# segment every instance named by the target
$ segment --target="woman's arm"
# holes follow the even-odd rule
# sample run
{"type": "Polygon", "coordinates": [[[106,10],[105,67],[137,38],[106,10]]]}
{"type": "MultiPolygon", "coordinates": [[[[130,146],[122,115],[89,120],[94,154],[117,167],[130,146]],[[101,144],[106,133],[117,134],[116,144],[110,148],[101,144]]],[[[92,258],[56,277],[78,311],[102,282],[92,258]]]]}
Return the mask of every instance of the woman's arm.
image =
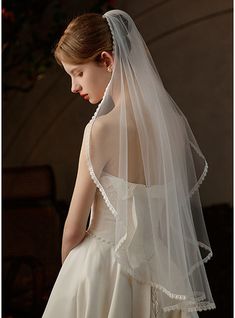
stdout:
{"type": "MultiPolygon", "coordinates": [[[[84,239],[86,232],[86,227],[91,206],[93,202],[96,190],[96,186],[90,176],[87,163],[85,152],[85,144],[86,130],[88,127],[86,126],[85,130],[79,159],[78,170],[74,189],[68,213],[65,223],[64,228],[62,242],[62,264],[70,251],[84,239]]],[[[92,130],[92,140],[97,146],[101,146],[104,139],[104,129],[100,123],[94,123],[92,130]]],[[[102,171],[103,168],[106,162],[105,163],[105,159],[99,166],[99,171],[102,171]]]]}

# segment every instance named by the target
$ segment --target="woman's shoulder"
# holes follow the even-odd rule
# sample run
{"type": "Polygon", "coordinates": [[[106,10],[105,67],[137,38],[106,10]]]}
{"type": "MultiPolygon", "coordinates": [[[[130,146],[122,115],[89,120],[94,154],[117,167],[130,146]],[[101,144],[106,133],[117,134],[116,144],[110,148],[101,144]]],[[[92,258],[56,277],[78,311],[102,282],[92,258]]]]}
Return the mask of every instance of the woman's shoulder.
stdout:
{"type": "Polygon", "coordinates": [[[114,129],[115,122],[114,118],[108,114],[106,115],[102,115],[96,118],[95,119],[93,122],[89,122],[86,127],[85,129],[89,129],[92,125],[92,131],[96,134],[101,135],[105,134],[110,133],[110,129],[111,131],[113,127],[114,129]]]}
{"type": "Polygon", "coordinates": [[[97,117],[94,121],[90,121],[86,126],[84,132],[84,134],[89,134],[91,138],[91,140],[97,144],[103,143],[101,144],[103,144],[108,141],[109,137],[113,134],[111,134],[112,130],[112,124],[110,119],[108,116],[104,115],[104,116],[97,117]]]}

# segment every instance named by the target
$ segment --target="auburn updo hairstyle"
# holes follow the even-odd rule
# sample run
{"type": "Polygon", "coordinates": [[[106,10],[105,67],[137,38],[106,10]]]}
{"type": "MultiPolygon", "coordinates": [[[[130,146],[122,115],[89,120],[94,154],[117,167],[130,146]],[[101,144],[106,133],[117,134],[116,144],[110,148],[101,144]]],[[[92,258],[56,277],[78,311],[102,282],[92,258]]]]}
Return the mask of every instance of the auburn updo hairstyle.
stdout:
{"type": "Polygon", "coordinates": [[[85,13],[73,19],[69,24],[58,42],[55,47],[54,54],[56,60],[59,65],[62,65],[62,61],[66,63],[73,64],[81,64],[89,62],[94,61],[98,63],[101,62],[101,52],[104,51],[112,52],[113,48],[112,36],[106,18],[103,18],[102,15],[94,13],[85,13]]]}

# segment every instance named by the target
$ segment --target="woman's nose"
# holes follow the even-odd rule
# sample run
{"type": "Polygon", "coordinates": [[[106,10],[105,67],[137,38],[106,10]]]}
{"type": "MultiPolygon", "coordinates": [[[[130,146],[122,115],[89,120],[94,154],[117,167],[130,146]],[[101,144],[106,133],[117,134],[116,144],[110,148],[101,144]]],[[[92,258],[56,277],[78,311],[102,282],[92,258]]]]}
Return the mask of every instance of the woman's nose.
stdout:
{"type": "Polygon", "coordinates": [[[80,90],[81,92],[81,86],[77,83],[72,82],[71,91],[73,93],[79,93],[80,90]]]}

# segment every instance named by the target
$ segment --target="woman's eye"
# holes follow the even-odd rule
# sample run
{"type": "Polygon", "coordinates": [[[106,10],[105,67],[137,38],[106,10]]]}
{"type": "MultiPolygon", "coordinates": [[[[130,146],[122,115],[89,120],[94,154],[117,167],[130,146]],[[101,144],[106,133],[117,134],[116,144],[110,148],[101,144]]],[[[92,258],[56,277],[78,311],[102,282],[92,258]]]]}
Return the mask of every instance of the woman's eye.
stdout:
{"type": "Polygon", "coordinates": [[[83,74],[83,72],[80,72],[76,74],[78,75],[76,76],[80,76],[80,78],[83,74]]]}

